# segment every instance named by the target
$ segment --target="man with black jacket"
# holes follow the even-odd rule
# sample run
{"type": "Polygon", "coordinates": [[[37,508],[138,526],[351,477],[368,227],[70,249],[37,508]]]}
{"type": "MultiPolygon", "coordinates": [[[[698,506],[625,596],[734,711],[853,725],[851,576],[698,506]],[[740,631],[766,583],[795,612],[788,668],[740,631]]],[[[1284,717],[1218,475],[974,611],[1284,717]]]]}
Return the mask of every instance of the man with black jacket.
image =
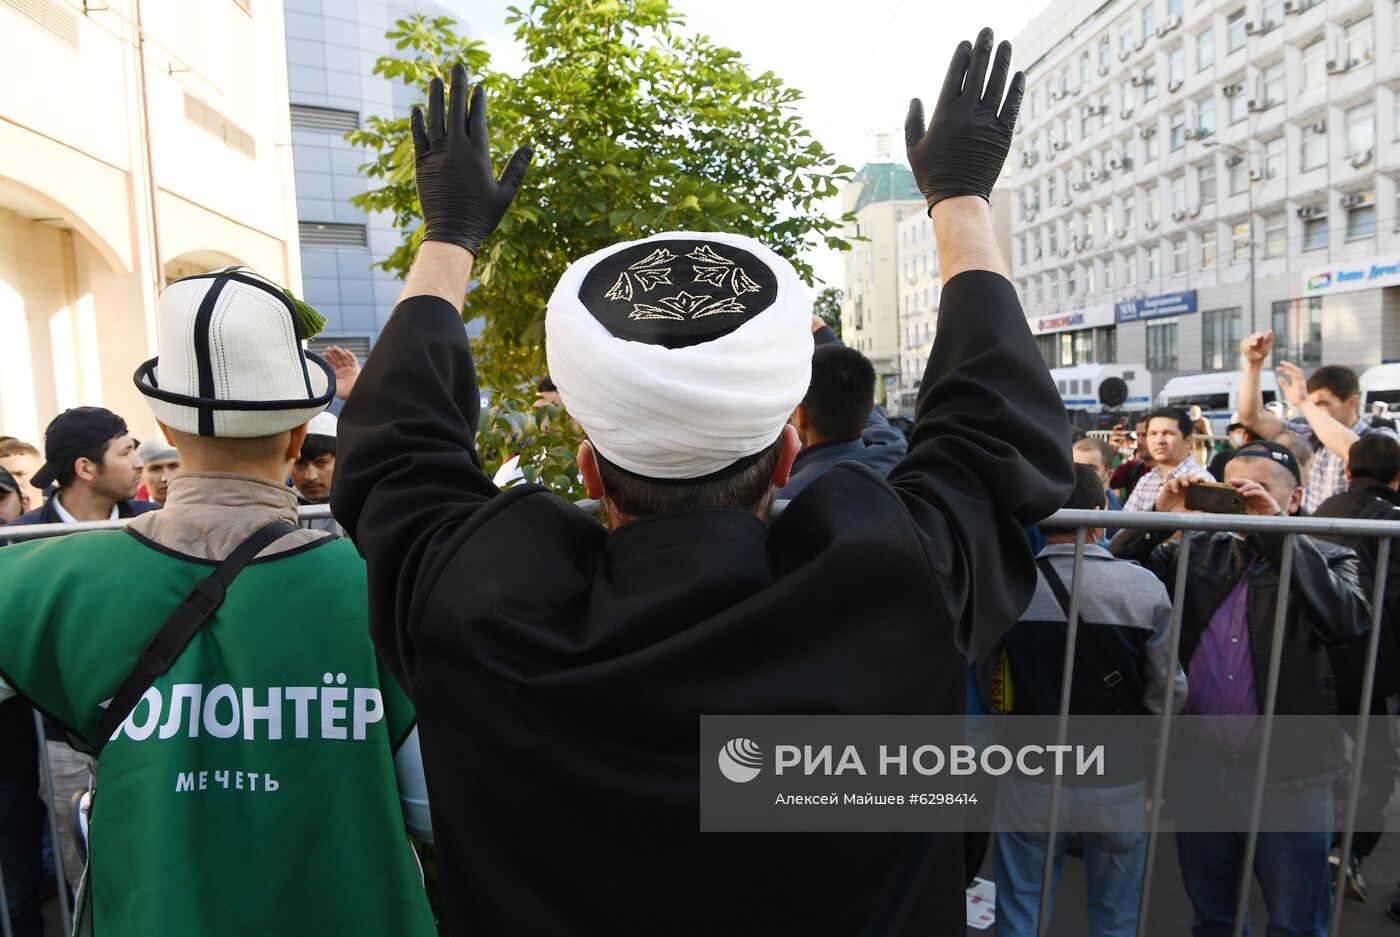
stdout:
{"type": "Polygon", "coordinates": [[[589,491],[602,500],[607,527],[535,483],[498,491],[482,468],[474,443],[480,399],[460,310],[477,250],[507,210],[531,154],[518,151],[498,181],[491,173],[482,90],[466,108],[464,69],[454,67],[450,117],[444,121],[442,83],[432,84],[427,123],[414,113],[416,175],[426,234],[401,298],[342,413],[334,512],[368,560],[371,631],[418,710],[447,919],[454,932],[522,935],[915,935],[960,933],[966,924],[961,836],[944,834],[702,835],[699,831],[700,715],[763,713],[963,713],[967,651],[988,646],[1018,617],[1036,577],[1022,530],[1061,506],[1072,481],[1065,412],[1028,329],[992,231],[987,200],[1008,150],[1025,78],[1008,79],[1010,48],[987,31],[957,49],[927,136],[917,101],[906,124],[911,164],[930,204],[945,281],[939,333],[927,370],[907,458],[884,479],[861,465],[833,466],[769,523],[767,507],[787,477],[797,445],[786,420],[809,384],[811,303],[790,265],[750,238],[679,231],[605,249],[573,264],[557,286],[546,321],[550,372],[571,415],[589,434],[578,458],[589,491]],[[850,584],[872,576],[901,583],[900,589],[858,590],[850,584]]]}
{"type": "MultiPolygon", "coordinates": [[[[1180,793],[1178,807],[1203,805],[1216,811],[1204,819],[1185,809],[1178,810],[1178,849],[1183,880],[1194,909],[1193,933],[1199,937],[1231,933],[1245,845],[1244,832],[1220,832],[1219,817],[1248,819],[1258,743],[1258,719],[1264,707],[1286,535],[1198,531],[1182,535],[1191,541],[1178,656],[1189,677],[1186,716],[1228,717],[1196,721],[1200,731],[1174,734],[1167,797],[1180,793]]],[[[1287,817],[1289,832],[1261,831],[1253,868],[1268,908],[1270,934],[1325,935],[1330,901],[1328,867],[1333,807],[1331,784],[1345,763],[1341,728],[1332,720],[1308,724],[1311,734],[1292,733],[1287,748],[1308,752],[1305,768],[1298,759],[1272,759],[1265,802],[1274,815],[1287,817]]],[[[1282,638],[1275,712],[1280,715],[1335,715],[1338,710],[1327,649],[1352,641],[1367,630],[1369,613],[1353,551],[1301,535],[1293,538],[1291,579],[1282,638]]],[[[1244,498],[1247,514],[1268,516],[1296,514],[1302,499],[1300,470],[1292,453],[1281,445],[1260,440],[1238,449],[1225,468],[1226,479],[1244,498]]],[[[1140,561],[1166,583],[1173,582],[1181,543],[1171,532],[1125,531],[1113,542],[1114,553],[1140,561]]],[[[1182,512],[1187,489],[1210,479],[1204,472],[1180,475],[1164,484],[1154,506],[1158,512],[1182,512]]]]}
{"type": "MultiPolygon", "coordinates": [[[[1340,714],[1354,716],[1364,710],[1379,718],[1388,715],[1387,699],[1400,691],[1400,662],[1397,658],[1397,633],[1400,629],[1400,558],[1393,554],[1385,573],[1386,585],[1373,692],[1367,708],[1361,699],[1369,642],[1362,639],[1330,650],[1336,678],[1340,714]]],[[[1314,516],[1374,520],[1400,520],[1400,496],[1395,489],[1400,480],[1400,442],[1387,433],[1365,433],[1350,447],[1346,470],[1348,489],[1322,502],[1314,516]]],[[[1346,867],[1348,894],[1364,901],[1367,893],[1360,867],[1377,845],[1385,822],[1384,813],[1400,770],[1400,757],[1388,733],[1371,731],[1363,767],[1363,787],[1358,805],[1357,828],[1346,867]]],[[[1373,595],[1377,566],[1378,539],[1354,537],[1327,537],[1354,550],[1360,559],[1361,584],[1368,597],[1373,595]]],[[[1343,725],[1352,729],[1355,720],[1343,720],[1343,725]]]]}

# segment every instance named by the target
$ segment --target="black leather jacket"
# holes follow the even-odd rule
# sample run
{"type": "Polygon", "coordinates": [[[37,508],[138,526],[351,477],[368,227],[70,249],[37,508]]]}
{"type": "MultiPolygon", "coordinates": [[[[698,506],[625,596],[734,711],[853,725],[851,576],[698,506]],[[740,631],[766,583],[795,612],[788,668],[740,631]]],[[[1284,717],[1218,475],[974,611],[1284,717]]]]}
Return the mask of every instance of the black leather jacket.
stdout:
{"type": "MultiPolygon", "coordinates": [[[[1352,550],[1301,535],[1295,538],[1291,584],[1283,638],[1276,708],[1278,715],[1329,715],[1337,713],[1336,681],[1326,648],[1353,641],[1369,628],[1369,603],[1359,583],[1358,557],[1352,550]]],[[[1264,708],[1284,534],[1251,534],[1242,540],[1224,532],[1191,532],[1191,539],[1179,653],[1182,666],[1186,669],[1212,617],[1254,559],[1248,594],[1247,614],[1256,699],[1261,713],[1264,708]]],[[[1125,531],[1111,545],[1114,554],[1142,562],[1172,590],[1180,541],[1161,543],[1171,532],[1125,531]]],[[[1340,725],[1318,742],[1316,768],[1326,771],[1336,770],[1344,763],[1340,725]]]]}

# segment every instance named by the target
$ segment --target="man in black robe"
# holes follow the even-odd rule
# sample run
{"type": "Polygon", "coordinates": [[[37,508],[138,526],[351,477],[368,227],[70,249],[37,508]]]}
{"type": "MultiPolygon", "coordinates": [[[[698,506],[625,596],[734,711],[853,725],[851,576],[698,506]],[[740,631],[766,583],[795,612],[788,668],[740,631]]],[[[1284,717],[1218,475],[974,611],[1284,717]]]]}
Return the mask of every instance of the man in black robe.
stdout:
{"type": "MultiPolygon", "coordinates": [[[[688,246],[698,259],[670,275],[687,277],[681,316],[637,298],[664,280],[630,244],[609,258],[653,273],[603,283],[566,274],[549,310],[550,371],[571,413],[589,434],[579,465],[609,518],[606,527],[537,484],[496,489],[474,448],[480,397],[460,311],[476,251],[509,206],[531,154],[520,150],[497,181],[491,172],[481,88],[466,111],[464,71],[457,67],[446,121],[440,82],[431,87],[427,123],[414,113],[416,172],[426,235],[399,302],[342,414],[334,512],[367,559],[373,637],[417,707],[447,917],[454,933],[484,935],[943,935],[964,932],[962,836],[954,834],[700,834],[698,729],[701,714],[959,714],[965,710],[966,656],[988,646],[1019,617],[1035,586],[1034,562],[1022,531],[1062,505],[1073,481],[1065,412],[1035,345],[992,233],[987,201],[1008,149],[1025,78],[1008,79],[1010,48],[986,31],[957,48],[928,132],[917,100],[906,125],[912,169],[930,204],[946,288],[907,457],[884,478],[858,464],[833,466],[770,522],[767,508],[791,467],[796,434],[779,422],[735,422],[732,465],[713,470],[728,443],[681,418],[665,427],[665,402],[686,392],[659,380],[626,398],[610,421],[598,382],[621,381],[626,348],[663,371],[701,342],[727,348],[776,322],[772,361],[789,361],[800,322],[780,259],[725,235],[661,234],[663,259],[688,246]],[[594,369],[556,367],[597,347],[614,356],[594,369]],[[722,301],[736,319],[700,320],[697,304],[722,301]],[[585,327],[597,345],[559,345],[585,327]],[[746,272],[722,279],[727,261],[746,272]]],[[[733,382],[712,390],[726,401],[749,391],[733,382]]],[[[794,372],[782,384],[800,395],[807,378],[794,372]]]]}

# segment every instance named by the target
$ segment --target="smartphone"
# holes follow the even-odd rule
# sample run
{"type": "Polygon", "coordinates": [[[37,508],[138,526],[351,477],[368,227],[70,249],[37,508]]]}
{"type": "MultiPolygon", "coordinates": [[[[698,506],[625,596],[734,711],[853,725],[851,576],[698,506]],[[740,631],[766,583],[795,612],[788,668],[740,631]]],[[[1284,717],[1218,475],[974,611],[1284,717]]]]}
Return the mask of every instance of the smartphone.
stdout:
{"type": "Polygon", "coordinates": [[[1245,502],[1243,497],[1233,485],[1219,483],[1198,483],[1187,488],[1185,496],[1185,510],[1221,514],[1245,514],[1245,502]]]}

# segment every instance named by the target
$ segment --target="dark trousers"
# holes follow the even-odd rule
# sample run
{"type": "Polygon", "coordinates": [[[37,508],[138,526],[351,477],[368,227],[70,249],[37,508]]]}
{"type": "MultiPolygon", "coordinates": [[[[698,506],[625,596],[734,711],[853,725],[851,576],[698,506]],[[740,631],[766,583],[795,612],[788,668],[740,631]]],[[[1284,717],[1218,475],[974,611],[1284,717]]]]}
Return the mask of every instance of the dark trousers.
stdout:
{"type": "Polygon", "coordinates": [[[33,776],[18,780],[0,780],[0,868],[3,872],[9,914],[14,937],[43,937],[44,927],[41,912],[45,891],[45,874],[42,853],[43,830],[47,819],[39,793],[37,754],[32,758],[33,776]]]}

